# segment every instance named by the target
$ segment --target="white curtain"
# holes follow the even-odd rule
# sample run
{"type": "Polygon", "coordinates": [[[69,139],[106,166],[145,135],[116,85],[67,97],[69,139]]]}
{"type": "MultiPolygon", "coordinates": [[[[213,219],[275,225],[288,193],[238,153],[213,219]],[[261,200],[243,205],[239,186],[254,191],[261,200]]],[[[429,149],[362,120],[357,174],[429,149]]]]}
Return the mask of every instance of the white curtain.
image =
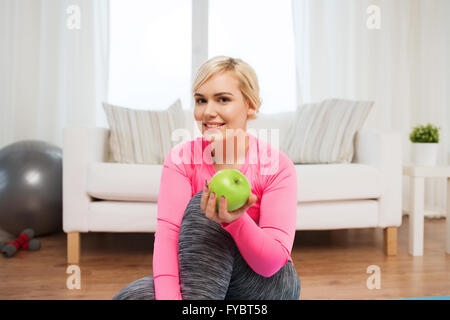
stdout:
{"type": "MultiPolygon", "coordinates": [[[[298,104],[317,101],[330,97],[375,101],[374,108],[366,121],[366,126],[383,130],[401,132],[403,139],[403,163],[410,162],[411,143],[408,138],[412,127],[417,124],[425,124],[430,122],[441,127],[438,164],[447,164],[450,148],[449,130],[450,118],[450,21],[448,17],[450,13],[450,1],[446,0],[369,0],[292,0],[293,18],[295,39],[298,104]]],[[[426,216],[445,216],[445,179],[426,179],[425,202],[426,216]]],[[[403,207],[405,212],[409,210],[409,178],[403,177],[403,207]]]]}
{"type": "Polygon", "coordinates": [[[25,139],[36,139],[45,141],[62,147],[62,129],[66,124],[95,126],[96,118],[103,115],[96,113],[96,105],[106,98],[107,91],[108,49],[108,0],[0,0],[0,148],[8,144],[25,139]]]}

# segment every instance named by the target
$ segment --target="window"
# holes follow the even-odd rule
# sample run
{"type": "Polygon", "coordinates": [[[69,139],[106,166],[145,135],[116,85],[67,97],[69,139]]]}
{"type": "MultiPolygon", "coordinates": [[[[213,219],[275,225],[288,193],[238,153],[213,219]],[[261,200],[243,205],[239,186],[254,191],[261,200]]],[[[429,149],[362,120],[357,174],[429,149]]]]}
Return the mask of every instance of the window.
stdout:
{"type": "Polygon", "coordinates": [[[296,105],[294,43],[292,20],[291,0],[214,0],[209,2],[209,46],[208,56],[225,55],[240,58],[248,63],[255,70],[260,86],[260,96],[263,100],[260,111],[266,113],[294,110],[296,105]]]}
{"type": "MultiPolygon", "coordinates": [[[[165,109],[180,97],[184,109],[190,108],[193,100],[190,90],[191,86],[192,44],[192,2],[187,0],[110,0],[110,36],[108,102],[122,106],[139,109],[165,109]]],[[[295,109],[295,71],[291,0],[215,0],[209,2],[209,24],[204,28],[209,28],[208,56],[225,55],[241,58],[253,67],[258,77],[262,101],[261,112],[272,113],[295,109]]],[[[106,117],[97,121],[99,126],[107,127],[106,117]]]]}
{"type": "MultiPolygon", "coordinates": [[[[181,0],[167,0],[163,1],[153,0],[110,0],[110,33],[108,102],[129,108],[158,110],[167,108],[179,97],[184,109],[190,108],[191,99],[190,89],[191,83],[191,1],[181,0]]],[[[106,118],[98,120],[98,125],[108,127],[106,118]]]]}

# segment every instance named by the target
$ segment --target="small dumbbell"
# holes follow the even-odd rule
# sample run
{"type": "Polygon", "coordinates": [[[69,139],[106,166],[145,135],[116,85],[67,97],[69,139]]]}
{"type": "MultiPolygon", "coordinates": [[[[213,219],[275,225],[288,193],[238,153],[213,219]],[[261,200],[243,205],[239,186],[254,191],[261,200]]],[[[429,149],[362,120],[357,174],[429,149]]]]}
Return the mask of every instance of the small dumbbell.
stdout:
{"type": "Polygon", "coordinates": [[[5,257],[11,257],[16,254],[18,250],[22,249],[31,251],[40,249],[40,241],[36,239],[32,239],[34,235],[34,231],[31,229],[25,229],[14,241],[10,242],[0,242],[0,249],[2,253],[5,257]]]}

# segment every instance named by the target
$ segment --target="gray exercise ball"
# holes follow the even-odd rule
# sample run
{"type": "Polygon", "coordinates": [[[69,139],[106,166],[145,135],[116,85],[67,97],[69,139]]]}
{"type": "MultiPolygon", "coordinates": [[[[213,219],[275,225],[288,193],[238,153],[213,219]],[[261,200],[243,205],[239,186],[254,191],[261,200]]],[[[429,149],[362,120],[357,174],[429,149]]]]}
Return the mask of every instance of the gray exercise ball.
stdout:
{"type": "Polygon", "coordinates": [[[30,228],[34,230],[36,236],[48,234],[62,231],[62,149],[40,140],[24,140],[8,145],[0,150],[0,228],[13,235],[17,236],[25,229],[30,228]]]}

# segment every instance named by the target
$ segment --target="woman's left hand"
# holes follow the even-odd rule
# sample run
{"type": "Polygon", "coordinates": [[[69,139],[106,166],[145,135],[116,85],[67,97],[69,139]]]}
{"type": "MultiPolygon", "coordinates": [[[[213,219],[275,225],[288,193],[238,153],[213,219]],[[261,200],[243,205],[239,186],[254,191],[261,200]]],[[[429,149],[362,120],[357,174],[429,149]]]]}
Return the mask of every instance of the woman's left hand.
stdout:
{"type": "Polygon", "coordinates": [[[217,196],[213,193],[209,194],[209,187],[205,186],[202,193],[200,208],[205,213],[206,217],[210,219],[219,223],[230,223],[236,220],[242,216],[249,208],[255,204],[258,199],[255,194],[251,193],[248,200],[246,204],[232,212],[228,212],[227,207],[227,200],[224,196],[220,201],[219,208],[219,212],[216,211],[216,206],[217,196]]]}

